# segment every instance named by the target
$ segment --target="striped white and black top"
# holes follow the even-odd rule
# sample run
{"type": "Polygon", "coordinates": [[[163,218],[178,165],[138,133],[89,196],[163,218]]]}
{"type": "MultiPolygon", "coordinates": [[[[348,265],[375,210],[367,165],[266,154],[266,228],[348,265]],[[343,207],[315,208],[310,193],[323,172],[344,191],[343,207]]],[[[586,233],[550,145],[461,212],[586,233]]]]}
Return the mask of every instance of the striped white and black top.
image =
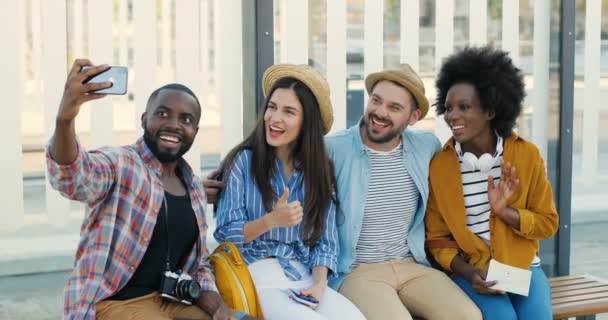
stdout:
{"type": "MultiPolygon", "coordinates": [[[[461,158],[459,157],[461,172],[465,205],[467,217],[467,226],[469,230],[483,239],[486,243],[490,244],[489,220],[491,213],[491,208],[489,204],[488,193],[488,180],[489,174],[493,176],[496,187],[501,179],[501,165],[503,157],[503,152],[497,157],[495,164],[489,172],[483,173],[478,170],[471,170],[464,165],[461,158]]],[[[535,256],[530,266],[540,266],[540,258],[535,256]]],[[[503,142],[499,140],[499,143],[503,142]]]]}
{"type": "Polygon", "coordinates": [[[356,249],[356,256],[355,265],[363,263],[374,263],[397,259],[403,259],[410,256],[410,251],[407,243],[408,231],[416,211],[419,194],[415,184],[404,164],[402,143],[393,150],[388,152],[383,152],[367,149],[371,168],[369,180],[369,186],[364,209],[364,214],[362,226],[356,249]]]}
{"type": "Polygon", "coordinates": [[[491,174],[494,178],[494,183],[497,185],[500,180],[501,174],[501,167],[502,153],[501,153],[490,171],[482,173],[478,170],[472,170],[466,167],[460,158],[460,164],[465,205],[467,217],[467,226],[470,231],[489,242],[490,238],[489,225],[489,221],[491,210],[488,198],[488,178],[491,174]]]}

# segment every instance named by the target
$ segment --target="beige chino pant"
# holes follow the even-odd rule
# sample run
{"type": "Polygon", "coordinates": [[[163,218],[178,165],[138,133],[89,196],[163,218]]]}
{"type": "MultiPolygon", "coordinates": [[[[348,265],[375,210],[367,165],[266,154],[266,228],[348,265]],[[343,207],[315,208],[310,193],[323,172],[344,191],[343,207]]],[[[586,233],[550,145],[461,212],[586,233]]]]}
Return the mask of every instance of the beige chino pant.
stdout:
{"type": "Polygon", "coordinates": [[[457,320],[481,320],[482,316],[478,308],[458,286],[444,273],[432,268],[421,265],[411,259],[395,260],[380,263],[362,264],[356,267],[346,278],[338,291],[353,302],[365,316],[369,320],[382,320],[393,319],[397,320],[413,319],[412,316],[429,320],[440,320],[444,319],[457,320]]]}
{"type": "Polygon", "coordinates": [[[123,301],[111,300],[102,301],[96,305],[96,318],[100,320],[110,319],[117,320],[121,319],[130,320],[161,320],[184,319],[211,319],[211,317],[201,309],[196,306],[190,306],[178,303],[169,302],[161,298],[158,293],[153,293],[140,297],[123,301]]]}

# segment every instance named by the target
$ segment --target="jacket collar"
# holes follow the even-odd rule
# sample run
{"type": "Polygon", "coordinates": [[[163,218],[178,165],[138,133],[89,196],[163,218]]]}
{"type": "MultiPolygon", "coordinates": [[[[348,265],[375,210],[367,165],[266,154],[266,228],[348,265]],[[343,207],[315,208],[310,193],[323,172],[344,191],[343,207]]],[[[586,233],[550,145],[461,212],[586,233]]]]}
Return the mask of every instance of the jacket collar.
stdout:
{"type": "MultiPolygon", "coordinates": [[[[147,145],[142,137],[137,140],[134,146],[135,149],[142,159],[147,167],[152,171],[156,173],[160,177],[162,173],[163,169],[161,162],[155,156],[147,145]]],[[[180,158],[178,161],[177,166],[181,174],[184,181],[188,184],[190,184],[193,178],[193,174],[192,169],[184,159],[180,158]]]]}
{"type": "MultiPolygon", "coordinates": [[[[514,132],[512,132],[509,136],[505,138],[503,137],[505,145],[513,143],[514,141],[521,140],[519,139],[524,140],[514,132]]],[[[448,139],[448,141],[444,144],[443,148],[444,152],[446,150],[450,150],[454,152],[456,152],[455,147],[455,141],[453,137],[452,137],[448,139]]]]}
{"type": "MultiPolygon", "coordinates": [[[[362,139],[360,131],[360,126],[362,121],[362,117],[355,125],[351,126],[348,130],[351,135],[353,135],[353,141],[354,147],[360,154],[364,154],[366,151],[366,147],[362,139]]],[[[406,128],[401,134],[402,143],[403,151],[408,151],[410,142],[407,134],[408,129],[406,128]]]]}
{"type": "Polygon", "coordinates": [[[162,165],[158,159],[154,155],[143,139],[143,136],[137,140],[135,145],[135,149],[142,159],[146,165],[148,167],[154,171],[162,172],[162,165]]]}
{"type": "Polygon", "coordinates": [[[353,136],[353,146],[360,154],[364,154],[366,151],[360,132],[360,127],[362,119],[360,119],[359,122],[348,129],[350,134],[353,136]]]}

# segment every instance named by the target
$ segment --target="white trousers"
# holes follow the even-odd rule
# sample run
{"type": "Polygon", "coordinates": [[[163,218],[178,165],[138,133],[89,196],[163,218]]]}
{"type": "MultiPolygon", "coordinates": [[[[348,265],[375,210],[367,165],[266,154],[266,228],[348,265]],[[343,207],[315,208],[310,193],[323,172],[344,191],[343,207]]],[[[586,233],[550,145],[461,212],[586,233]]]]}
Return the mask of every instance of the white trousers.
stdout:
{"type": "Polygon", "coordinates": [[[334,290],[327,287],[318,307],[315,310],[291,300],[284,290],[290,288],[301,290],[312,286],[313,282],[312,276],[309,270],[302,264],[296,261],[291,261],[291,264],[302,274],[302,279],[297,281],[293,281],[286,277],[276,258],[267,258],[249,265],[249,269],[258,293],[265,319],[271,320],[276,319],[304,320],[325,319],[331,320],[335,319],[366,320],[363,315],[350,301],[334,290]]]}

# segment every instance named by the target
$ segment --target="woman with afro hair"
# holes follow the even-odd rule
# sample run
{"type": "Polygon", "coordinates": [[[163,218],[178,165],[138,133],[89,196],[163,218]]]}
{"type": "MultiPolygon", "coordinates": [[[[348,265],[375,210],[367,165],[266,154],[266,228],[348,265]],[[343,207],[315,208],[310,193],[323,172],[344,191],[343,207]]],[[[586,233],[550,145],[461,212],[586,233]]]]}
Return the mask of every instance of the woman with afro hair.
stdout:
{"type": "Polygon", "coordinates": [[[453,279],[476,304],[486,319],[552,319],[550,286],[541,268],[538,255],[539,241],[551,237],[558,228],[558,217],[552,191],[539,150],[532,144],[513,132],[517,117],[521,112],[525,92],[522,74],[513,64],[507,53],[490,47],[474,48],[470,47],[447,58],[441,68],[436,83],[437,89],[436,110],[438,115],[443,115],[453,135],[432,161],[430,171],[430,197],[426,215],[427,247],[438,265],[454,275],[453,279]],[[491,260],[532,271],[528,296],[501,292],[492,288],[496,281],[485,281],[491,260]]]}

